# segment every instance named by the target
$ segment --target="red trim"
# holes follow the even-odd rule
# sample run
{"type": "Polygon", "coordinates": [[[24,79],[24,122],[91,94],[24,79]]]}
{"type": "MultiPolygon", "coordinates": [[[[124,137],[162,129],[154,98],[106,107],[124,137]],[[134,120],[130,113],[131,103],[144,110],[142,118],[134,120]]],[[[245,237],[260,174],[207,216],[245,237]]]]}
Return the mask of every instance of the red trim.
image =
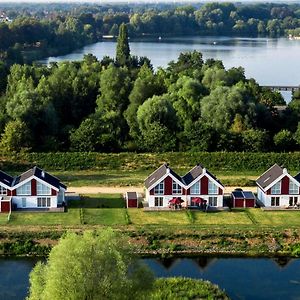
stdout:
{"type": "Polygon", "coordinates": [[[11,196],[12,195],[12,191],[11,190],[7,190],[7,196],[11,196]]]}
{"type": "Polygon", "coordinates": [[[207,195],[208,193],[208,178],[205,176],[204,175],[201,179],[201,195],[207,195]]]}
{"type": "Polygon", "coordinates": [[[219,195],[223,195],[223,191],[220,187],[219,190],[219,195]]]}
{"type": "Polygon", "coordinates": [[[37,191],[37,186],[36,181],[37,180],[33,179],[31,181],[31,194],[32,196],[36,196],[37,192],[36,189],[37,191]]]}
{"type": "Polygon", "coordinates": [[[12,191],[12,196],[16,196],[16,189],[15,189],[13,190],[12,191]]]}
{"type": "Polygon", "coordinates": [[[51,194],[52,196],[56,196],[57,195],[57,191],[53,189],[51,189],[51,194]]]}

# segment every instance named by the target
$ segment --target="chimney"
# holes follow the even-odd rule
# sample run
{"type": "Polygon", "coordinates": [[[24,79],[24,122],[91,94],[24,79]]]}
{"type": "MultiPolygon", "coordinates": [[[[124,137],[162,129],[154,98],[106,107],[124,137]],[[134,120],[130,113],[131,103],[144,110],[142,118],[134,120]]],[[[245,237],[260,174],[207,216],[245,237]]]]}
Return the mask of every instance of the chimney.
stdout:
{"type": "Polygon", "coordinates": [[[206,168],[203,168],[203,173],[206,173],[206,168]]]}
{"type": "Polygon", "coordinates": [[[287,169],[285,168],[283,168],[283,174],[287,174],[287,169]]]}
{"type": "Polygon", "coordinates": [[[45,174],[44,170],[42,170],[41,175],[44,179],[45,176],[45,174]]]}

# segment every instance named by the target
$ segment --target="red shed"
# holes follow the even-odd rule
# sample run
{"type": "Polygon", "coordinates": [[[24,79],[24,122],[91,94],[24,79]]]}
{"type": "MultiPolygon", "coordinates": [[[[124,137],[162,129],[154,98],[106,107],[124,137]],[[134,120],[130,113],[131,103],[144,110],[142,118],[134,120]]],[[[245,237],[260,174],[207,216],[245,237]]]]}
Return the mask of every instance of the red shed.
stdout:
{"type": "Polygon", "coordinates": [[[1,212],[9,213],[11,210],[11,198],[9,197],[4,197],[1,199],[1,203],[0,201],[1,205],[0,206],[1,212]]]}
{"type": "Polygon", "coordinates": [[[135,192],[126,192],[125,201],[126,199],[126,207],[129,208],[138,208],[138,200],[137,193],[135,192]]]}
{"type": "Polygon", "coordinates": [[[236,190],[232,192],[232,197],[233,207],[241,208],[248,207],[255,207],[256,198],[255,198],[254,194],[250,191],[249,191],[236,190]]]}

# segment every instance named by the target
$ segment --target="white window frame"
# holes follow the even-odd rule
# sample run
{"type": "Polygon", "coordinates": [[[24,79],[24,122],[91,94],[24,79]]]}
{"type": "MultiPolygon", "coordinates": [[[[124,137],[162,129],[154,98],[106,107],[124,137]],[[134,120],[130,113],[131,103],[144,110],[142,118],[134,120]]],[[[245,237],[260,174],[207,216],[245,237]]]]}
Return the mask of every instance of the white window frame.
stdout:
{"type": "Polygon", "coordinates": [[[154,194],[157,195],[163,195],[164,193],[164,181],[162,181],[154,187],[154,194]]]}
{"type": "Polygon", "coordinates": [[[190,190],[190,194],[193,195],[199,195],[200,193],[200,181],[197,182],[193,185],[191,186],[190,190]]]}
{"type": "Polygon", "coordinates": [[[31,181],[28,182],[22,185],[16,189],[16,194],[19,195],[31,195],[31,181]]]}
{"type": "Polygon", "coordinates": [[[37,197],[37,207],[42,207],[40,208],[49,207],[51,206],[51,198],[49,197],[37,197]]]}
{"type": "Polygon", "coordinates": [[[299,189],[298,185],[291,180],[289,182],[289,194],[299,194],[299,189]]]}
{"type": "Polygon", "coordinates": [[[216,197],[210,197],[208,198],[208,202],[209,206],[216,207],[218,204],[218,200],[217,202],[218,198],[219,197],[214,196],[216,197]]]}
{"type": "Polygon", "coordinates": [[[271,187],[271,194],[274,195],[281,194],[281,181],[279,181],[271,187]]]}
{"type": "Polygon", "coordinates": [[[218,187],[215,183],[210,180],[208,182],[208,194],[211,195],[218,195],[218,187]]]}
{"type": "Polygon", "coordinates": [[[46,185],[41,183],[42,182],[37,181],[37,195],[51,195],[51,188],[46,185]]]}
{"type": "Polygon", "coordinates": [[[0,185],[0,195],[7,195],[7,189],[4,187],[0,185]]]}
{"type": "Polygon", "coordinates": [[[280,206],[280,197],[271,197],[271,205],[272,207],[276,207],[280,206]]]}
{"type": "Polygon", "coordinates": [[[162,207],[163,205],[163,197],[154,197],[154,206],[157,207],[162,207]]]}
{"type": "Polygon", "coordinates": [[[177,183],[177,182],[173,180],[172,185],[172,194],[182,194],[182,189],[181,185],[177,183]]]}

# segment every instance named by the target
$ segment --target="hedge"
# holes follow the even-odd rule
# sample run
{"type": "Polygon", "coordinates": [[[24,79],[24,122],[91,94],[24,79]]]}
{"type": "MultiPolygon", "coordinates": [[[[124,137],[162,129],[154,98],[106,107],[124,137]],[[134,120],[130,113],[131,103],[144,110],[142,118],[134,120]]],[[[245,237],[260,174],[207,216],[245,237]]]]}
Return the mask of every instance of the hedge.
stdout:
{"type": "Polygon", "coordinates": [[[60,152],[56,153],[21,153],[9,156],[0,156],[0,166],[3,171],[23,171],[32,166],[37,165],[50,171],[67,170],[65,171],[90,169],[95,170],[99,169],[104,170],[152,170],[167,161],[173,169],[186,169],[191,167],[198,163],[200,163],[210,170],[229,171],[247,171],[251,170],[258,171],[264,171],[275,163],[283,165],[290,170],[300,170],[300,152],[284,153],[260,153],[238,152],[178,152],[154,154],[144,153],[96,153],[92,152],[86,153],[65,152],[65,153],[60,152]]]}

